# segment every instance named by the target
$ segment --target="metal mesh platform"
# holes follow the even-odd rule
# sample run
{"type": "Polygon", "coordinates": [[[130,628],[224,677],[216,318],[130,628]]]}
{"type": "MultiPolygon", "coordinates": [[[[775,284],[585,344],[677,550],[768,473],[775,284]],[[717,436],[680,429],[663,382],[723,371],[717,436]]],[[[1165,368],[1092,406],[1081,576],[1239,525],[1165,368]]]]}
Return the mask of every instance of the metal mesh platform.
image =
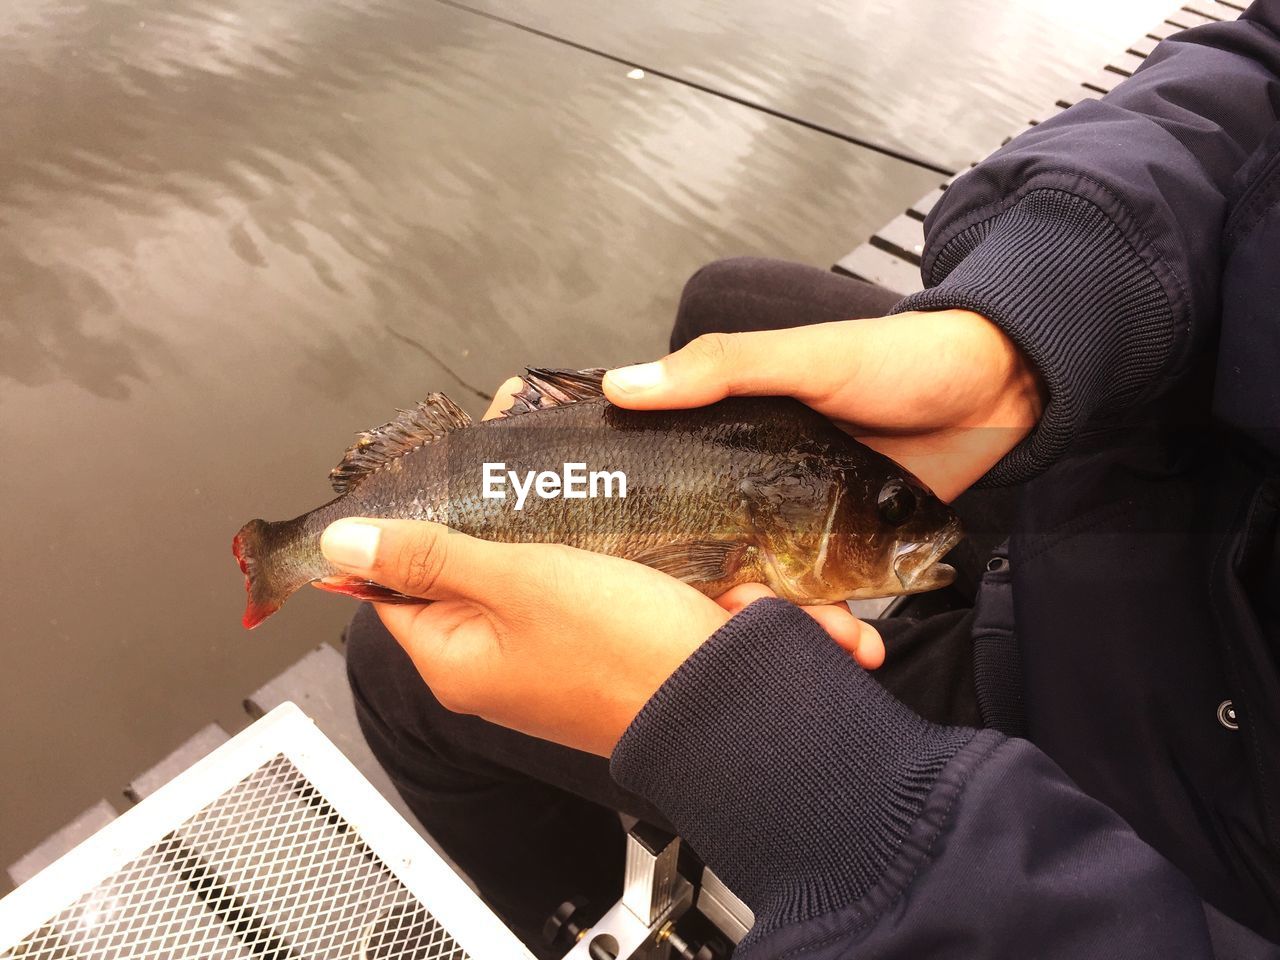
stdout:
{"type": "Polygon", "coordinates": [[[504,926],[293,705],[286,703],[0,902],[0,960],[133,960],[137,958],[266,958],[270,960],[455,960],[530,956],[504,926]]]}

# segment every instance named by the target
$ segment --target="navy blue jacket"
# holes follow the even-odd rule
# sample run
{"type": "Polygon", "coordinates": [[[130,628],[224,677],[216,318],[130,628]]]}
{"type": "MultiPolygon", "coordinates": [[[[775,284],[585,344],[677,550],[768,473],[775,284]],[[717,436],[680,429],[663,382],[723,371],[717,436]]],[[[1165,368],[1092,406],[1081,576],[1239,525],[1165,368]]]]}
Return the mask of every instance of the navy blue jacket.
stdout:
{"type": "Polygon", "coordinates": [[[832,644],[806,615],[779,601],[762,601],[740,613],[681,666],[638,715],[611,758],[615,779],[653,802],[756,913],[741,957],[864,958],[1279,958],[1280,932],[1280,220],[1280,0],[1261,0],[1238,21],[1195,28],[1162,42],[1137,73],[1100,101],[1086,101],[1023,134],[952,185],[926,223],[925,291],[905,300],[900,310],[970,308],[1000,325],[1038,366],[1051,395],[1041,423],[986,479],[1021,485],[1020,520],[1008,547],[1009,566],[990,572],[979,595],[976,641],[1005,640],[1016,669],[975,669],[987,730],[932,726],[899,704],[832,644]]]}

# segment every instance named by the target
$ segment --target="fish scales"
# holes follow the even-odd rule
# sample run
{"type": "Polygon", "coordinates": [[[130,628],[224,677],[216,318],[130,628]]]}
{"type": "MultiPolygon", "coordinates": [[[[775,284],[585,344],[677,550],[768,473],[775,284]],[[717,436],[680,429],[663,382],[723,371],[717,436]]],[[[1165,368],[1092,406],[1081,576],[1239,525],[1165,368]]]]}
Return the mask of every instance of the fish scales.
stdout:
{"type": "Polygon", "coordinates": [[[349,515],[431,520],[483,539],[516,543],[553,542],[648,563],[713,595],[738,583],[760,580],[793,602],[812,603],[930,589],[950,580],[950,568],[937,561],[961,537],[954,513],[905,469],[866,447],[802,404],[785,398],[733,398],[689,411],[630,411],[611,405],[599,390],[599,371],[531,371],[521,396],[532,409],[513,408],[505,418],[472,424],[448,399],[435,395],[382,428],[362,435],[332,475],[342,496],[296,519],[272,524],[258,519],[243,527],[233,547],[250,591],[245,625],[256,625],[308,581],[367,599],[408,600],[370,583],[344,577],[320,555],[319,536],[332,521],[349,515]],[[502,498],[485,496],[487,463],[522,477],[566,470],[568,464],[625,477],[625,496],[615,481],[613,495],[543,498],[531,489],[519,510],[509,483],[502,498]]]}

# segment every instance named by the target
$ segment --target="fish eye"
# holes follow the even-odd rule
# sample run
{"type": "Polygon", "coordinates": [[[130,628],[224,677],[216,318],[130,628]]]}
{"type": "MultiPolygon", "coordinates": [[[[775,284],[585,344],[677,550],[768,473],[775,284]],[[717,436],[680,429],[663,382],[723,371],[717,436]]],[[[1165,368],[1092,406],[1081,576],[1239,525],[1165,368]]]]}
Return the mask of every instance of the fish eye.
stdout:
{"type": "Polygon", "coordinates": [[[898,480],[890,480],[882,488],[877,498],[877,509],[881,519],[892,526],[899,526],[907,521],[915,511],[917,504],[917,498],[913,490],[906,484],[898,480]]]}

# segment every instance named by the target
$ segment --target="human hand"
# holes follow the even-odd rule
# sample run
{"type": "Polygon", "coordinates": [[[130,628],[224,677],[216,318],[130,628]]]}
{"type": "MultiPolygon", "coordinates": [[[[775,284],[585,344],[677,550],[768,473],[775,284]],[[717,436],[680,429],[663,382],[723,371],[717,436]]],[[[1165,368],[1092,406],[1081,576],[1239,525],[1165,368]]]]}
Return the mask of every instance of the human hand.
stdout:
{"type": "Polygon", "coordinates": [[[612,370],[604,378],[605,393],[613,404],[633,409],[677,409],[704,405],[729,396],[786,395],[804,402],[871,447],[904,465],[948,502],[973,484],[1033,429],[1043,409],[1046,393],[1031,363],[1002,331],[979,314],[960,309],[819,324],[782,330],[706,335],[660,361],[612,370]]]}
{"type": "MultiPolygon", "coordinates": [[[[741,606],[767,593],[739,587],[733,599],[717,603],[680,581],[634,562],[553,544],[506,544],[479,540],[430,522],[375,519],[342,519],[327,527],[320,544],[326,557],[344,571],[432,603],[420,605],[375,604],[379,617],[408,653],[427,684],[444,707],[606,757],[639,710],[673,671],[741,606]]],[[[884,650],[876,631],[862,624],[860,632],[837,641],[859,653],[864,644],[884,650]]]]}

